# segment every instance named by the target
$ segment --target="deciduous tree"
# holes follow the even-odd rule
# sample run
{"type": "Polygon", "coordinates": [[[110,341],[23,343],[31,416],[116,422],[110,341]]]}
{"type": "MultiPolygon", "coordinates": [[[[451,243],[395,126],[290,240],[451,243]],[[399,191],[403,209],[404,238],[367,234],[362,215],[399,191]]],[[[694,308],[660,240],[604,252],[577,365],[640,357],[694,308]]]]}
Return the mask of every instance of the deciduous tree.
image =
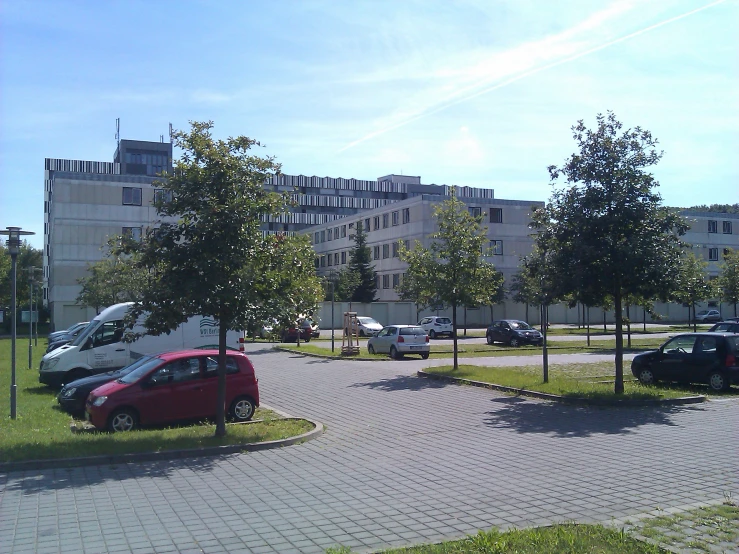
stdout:
{"type": "Polygon", "coordinates": [[[677,284],[672,296],[676,300],[688,305],[688,320],[693,322],[693,329],[696,330],[695,313],[695,307],[696,303],[707,300],[714,297],[718,292],[715,284],[710,280],[706,270],[708,264],[703,260],[698,258],[694,252],[690,251],[685,251],[681,257],[677,284]]]}
{"type": "Polygon", "coordinates": [[[722,299],[727,302],[733,304],[735,318],[737,315],[737,305],[739,302],[739,250],[732,249],[725,255],[721,267],[721,273],[719,277],[718,284],[720,288],[722,299]]]}

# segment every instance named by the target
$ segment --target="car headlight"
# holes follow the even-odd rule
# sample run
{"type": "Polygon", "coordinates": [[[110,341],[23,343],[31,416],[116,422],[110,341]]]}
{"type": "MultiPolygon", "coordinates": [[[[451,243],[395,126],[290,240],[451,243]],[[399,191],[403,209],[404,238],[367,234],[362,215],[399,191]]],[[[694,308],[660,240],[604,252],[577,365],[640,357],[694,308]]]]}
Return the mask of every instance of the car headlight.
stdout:
{"type": "Polygon", "coordinates": [[[93,406],[100,406],[106,401],[108,397],[106,396],[98,396],[100,397],[96,397],[92,403],[93,406]]]}
{"type": "Polygon", "coordinates": [[[73,396],[77,390],[75,386],[72,388],[66,389],[62,391],[62,395],[64,398],[68,398],[73,396]]]}
{"type": "Polygon", "coordinates": [[[52,369],[58,364],[59,360],[59,358],[54,358],[43,363],[43,370],[47,371],[52,369]]]}

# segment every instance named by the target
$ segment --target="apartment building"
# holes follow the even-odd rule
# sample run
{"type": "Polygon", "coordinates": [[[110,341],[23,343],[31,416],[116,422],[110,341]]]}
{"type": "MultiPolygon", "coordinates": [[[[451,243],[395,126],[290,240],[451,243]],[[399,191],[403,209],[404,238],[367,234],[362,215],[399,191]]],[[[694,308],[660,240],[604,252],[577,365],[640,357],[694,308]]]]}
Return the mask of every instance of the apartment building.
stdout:
{"type": "MultiPolygon", "coordinates": [[[[400,299],[395,290],[401,281],[408,265],[399,259],[399,240],[410,248],[418,240],[425,248],[431,244],[430,235],[437,230],[432,209],[449,196],[424,194],[329,223],[312,227],[304,232],[310,234],[316,255],[316,266],[318,275],[324,275],[347,268],[351,250],[355,244],[353,236],[359,222],[367,234],[367,244],[370,249],[377,277],[378,302],[392,302],[400,299]]],[[[482,216],[488,239],[489,255],[485,258],[502,272],[507,282],[517,272],[520,259],[531,251],[534,243],[528,226],[532,209],[543,206],[544,202],[511,200],[488,198],[462,198],[472,215],[482,216]]]]}
{"type": "Polygon", "coordinates": [[[685,218],[691,226],[690,230],[682,237],[684,241],[692,245],[692,249],[698,257],[708,263],[707,272],[712,277],[718,276],[723,258],[729,251],[739,249],[739,214],[733,214],[684,210],[679,213],[685,218]]]}

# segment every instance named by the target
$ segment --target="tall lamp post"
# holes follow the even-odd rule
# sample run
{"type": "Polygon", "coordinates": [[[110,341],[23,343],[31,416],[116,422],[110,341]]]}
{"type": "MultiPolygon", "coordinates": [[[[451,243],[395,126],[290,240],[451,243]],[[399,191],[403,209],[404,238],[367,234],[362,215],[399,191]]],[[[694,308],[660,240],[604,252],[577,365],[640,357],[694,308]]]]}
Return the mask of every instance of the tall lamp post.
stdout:
{"type": "Polygon", "coordinates": [[[11,419],[17,419],[17,396],[16,373],[16,358],[15,354],[16,330],[16,264],[17,256],[20,250],[21,240],[21,236],[36,234],[28,231],[22,231],[20,227],[7,227],[5,231],[0,231],[0,235],[7,235],[8,239],[6,243],[11,259],[11,362],[11,377],[10,400],[11,419]]]}

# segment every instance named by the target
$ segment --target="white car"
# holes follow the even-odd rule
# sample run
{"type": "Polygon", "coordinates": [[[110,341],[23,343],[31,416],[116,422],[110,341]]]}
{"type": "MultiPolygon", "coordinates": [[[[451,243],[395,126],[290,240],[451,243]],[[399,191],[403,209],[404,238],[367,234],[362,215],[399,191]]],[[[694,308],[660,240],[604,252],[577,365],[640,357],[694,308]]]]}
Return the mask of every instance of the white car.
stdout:
{"type": "Polygon", "coordinates": [[[714,309],[709,310],[703,310],[699,312],[695,315],[695,321],[707,323],[708,322],[717,322],[722,320],[721,315],[719,311],[714,309]]]}
{"type": "Polygon", "coordinates": [[[382,330],[383,326],[373,318],[364,316],[357,316],[358,326],[358,333],[360,337],[370,336],[375,336],[382,330]]]}
{"type": "Polygon", "coordinates": [[[441,335],[447,335],[452,339],[454,335],[452,322],[449,317],[435,316],[429,316],[421,319],[417,324],[426,331],[431,339],[434,339],[441,335]]]}
{"type": "Polygon", "coordinates": [[[428,359],[430,351],[429,337],[421,327],[414,325],[391,325],[383,328],[377,335],[372,337],[368,340],[367,347],[369,354],[388,353],[392,359],[400,359],[407,354],[419,354],[423,360],[428,359]]]}

